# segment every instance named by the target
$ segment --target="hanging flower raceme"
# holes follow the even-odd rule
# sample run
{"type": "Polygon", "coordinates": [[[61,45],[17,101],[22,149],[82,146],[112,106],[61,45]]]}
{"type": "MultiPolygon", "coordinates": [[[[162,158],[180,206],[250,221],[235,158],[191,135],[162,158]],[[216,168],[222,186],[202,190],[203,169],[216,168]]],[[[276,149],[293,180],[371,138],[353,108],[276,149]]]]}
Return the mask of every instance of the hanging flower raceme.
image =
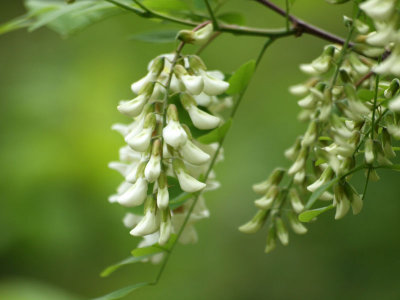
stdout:
{"type": "MultiPolygon", "coordinates": [[[[112,127],[122,134],[127,145],[120,149],[120,162],[111,162],[109,167],[122,173],[124,181],[117,190],[117,194],[110,197],[110,202],[115,202],[129,209],[133,208],[138,212],[137,207],[142,207],[143,216],[129,213],[124,217],[124,223],[130,230],[131,235],[145,238],[139,246],[148,246],[157,242],[161,245],[165,245],[173,233],[177,233],[188,210],[187,204],[192,201],[190,195],[194,193],[213,189],[219,186],[212,171],[208,171],[212,157],[216,154],[218,144],[201,144],[192,133],[195,128],[198,135],[199,130],[213,130],[223,123],[221,116],[212,113],[229,106],[224,104],[228,100],[221,96],[229,86],[221,72],[207,70],[202,60],[197,56],[191,55],[185,56],[173,54],[159,55],[149,63],[147,76],[132,84],[132,90],[136,95],[132,100],[119,102],[118,111],[134,120],[128,125],[117,124],[112,127]],[[209,176],[206,183],[202,180],[207,172],[209,176]],[[188,121],[182,122],[181,118],[188,121]]],[[[192,223],[209,215],[203,199],[200,199],[195,208],[195,212],[190,218],[190,223],[181,237],[182,242],[194,242],[198,239],[192,223]]],[[[216,160],[221,160],[220,154],[216,160]]]]}
{"type": "MultiPolygon", "coordinates": [[[[353,52],[348,53],[337,70],[333,68],[340,59],[341,47],[331,45],[325,47],[323,53],[309,64],[300,65],[300,69],[311,77],[307,82],[293,86],[289,89],[292,94],[301,98],[297,102],[301,110],[299,119],[308,123],[304,134],[298,137],[292,147],[285,151],[285,155],[292,163],[287,170],[278,168],[273,171],[267,180],[253,186],[253,191],[262,196],[253,202],[258,210],[251,220],[238,229],[245,233],[255,233],[265,226],[269,227],[265,250],[267,253],[275,249],[277,239],[285,246],[289,241],[289,226],[297,234],[305,234],[308,230],[299,219],[309,221],[322,212],[335,209],[334,219],[342,219],[352,208],[353,214],[358,214],[362,210],[364,195],[360,195],[350,182],[351,176],[356,169],[367,169],[366,176],[373,181],[379,179],[375,166],[388,166],[396,155],[392,145],[393,139],[400,139],[399,115],[400,111],[399,80],[395,78],[390,82],[380,81],[377,88],[375,75],[367,74],[377,66],[373,59],[353,52]],[[329,205],[310,212],[304,212],[318,200],[328,202],[329,205]],[[331,74],[336,74],[333,79],[331,74]]],[[[394,1],[386,1],[388,6],[394,1]]],[[[368,1],[376,4],[381,1],[368,1]]]]}

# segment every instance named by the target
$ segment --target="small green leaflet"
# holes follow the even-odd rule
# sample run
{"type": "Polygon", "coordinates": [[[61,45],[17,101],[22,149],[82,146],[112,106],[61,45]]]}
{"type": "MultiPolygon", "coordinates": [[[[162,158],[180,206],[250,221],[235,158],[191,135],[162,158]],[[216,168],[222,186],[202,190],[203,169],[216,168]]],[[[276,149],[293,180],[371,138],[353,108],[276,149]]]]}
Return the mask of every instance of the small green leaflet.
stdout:
{"type": "Polygon", "coordinates": [[[150,254],[142,256],[136,257],[131,256],[119,262],[108,267],[101,272],[100,276],[102,277],[106,277],[110,275],[110,274],[114,272],[121,267],[126,265],[133,264],[139,262],[140,262],[144,259],[152,256],[156,253],[152,254],[150,254]]]}
{"type": "Polygon", "coordinates": [[[374,91],[373,91],[366,89],[360,89],[357,91],[357,95],[360,100],[365,101],[369,101],[373,99],[374,99],[374,91]]]}
{"type": "Polygon", "coordinates": [[[343,4],[350,1],[351,0],[324,0],[327,2],[331,4],[343,4]]]}
{"type": "Polygon", "coordinates": [[[245,25],[246,21],[245,17],[242,14],[234,12],[227,12],[229,13],[224,13],[217,16],[217,18],[225,23],[230,24],[238,25],[241,26],[245,25]]]}
{"type": "Polygon", "coordinates": [[[230,119],[221,126],[202,136],[198,137],[199,138],[197,140],[201,143],[206,144],[210,144],[216,142],[220,142],[223,137],[225,136],[232,124],[232,119],[230,119]]]}
{"type": "Polygon", "coordinates": [[[135,249],[131,252],[133,256],[138,257],[142,257],[146,255],[153,255],[158,253],[167,252],[169,251],[175,242],[177,238],[177,234],[172,234],[167,244],[162,246],[157,243],[153,245],[147,247],[137,248],[135,249]]]}
{"type": "Polygon", "coordinates": [[[319,208],[311,210],[306,211],[301,213],[298,218],[301,222],[309,222],[319,215],[334,208],[333,204],[328,206],[319,208]]]}
{"type": "Polygon", "coordinates": [[[132,39],[145,42],[154,43],[172,43],[176,41],[176,37],[179,30],[175,29],[176,30],[170,29],[172,30],[159,30],[147,32],[145,32],[133,35],[131,38],[132,39]]]}
{"type": "Polygon", "coordinates": [[[250,60],[244,64],[230,77],[229,82],[230,85],[226,93],[230,95],[233,95],[241,93],[247,86],[255,70],[256,63],[255,60],[250,60]]]}
{"type": "Polygon", "coordinates": [[[103,296],[93,299],[94,300],[113,300],[120,299],[126,296],[135,290],[139,289],[139,288],[151,285],[153,283],[147,282],[142,282],[140,283],[134,284],[120,289],[103,296]]]}

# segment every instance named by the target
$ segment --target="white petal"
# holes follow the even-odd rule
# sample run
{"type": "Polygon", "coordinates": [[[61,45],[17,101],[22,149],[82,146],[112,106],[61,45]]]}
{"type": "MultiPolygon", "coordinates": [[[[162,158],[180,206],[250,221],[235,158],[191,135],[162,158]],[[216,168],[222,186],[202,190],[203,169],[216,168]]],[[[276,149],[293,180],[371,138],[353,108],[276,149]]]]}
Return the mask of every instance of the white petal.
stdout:
{"type": "Polygon", "coordinates": [[[137,224],[137,226],[130,231],[130,234],[134,236],[143,236],[151,234],[155,232],[159,229],[159,221],[157,217],[154,212],[149,209],[145,214],[145,215],[141,221],[137,224]]]}
{"type": "Polygon", "coordinates": [[[192,105],[188,110],[188,112],[193,123],[196,127],[203,130],[212,129],[218,126],[219,125],[221,120],[217,117],[207,113],[201,110],[194,105],[192,105]]]}
{"type": "Polygon", "coordinates": [[[142,111],[147,101],[147,96],[143,95],[138,96],[132,100],[128,101],[121,101],[118,107],[117,106],[118,109],[121,113],[131,117],[137,117],[142,111]]]}
{"type": "Polygon", "coordinates": [[[153,130],[153,128],[144,128],[142,131],[137,134],[133,136],[130,134],[126,136],[125,140],[127,143],[133,150],[143,152],[147,150],[150,144],[151,139],[153,130]]]}
{"type": "Polygon", "coordinates": [[[214,96],[219,95],[223,93],[228,89],[229,85],[229,83],[219,79],[203,71],[202,74],[203,79],[204,83],[204,90],[203,90],[207,95],[214,96]]]}
{"type": "Polygon", "coordinates": [[[143,217],[141,216],[130,213],[128,213],[124,216],[123,221],[123,223],[125,227],[130,228],[132,228],[138,224],[143,217]]]}
{"type": "Polygon", "coordinates": [[[364,2],[359,5],[360,8],[365,11],[365,13],[373,19],[376,20],[387,20],[394,12],[394,8],[396,4],[396,0],[370,0],[365,2],[364,2]]]}
{"type": "Polygon", "coordinates": [[[159,188],[157,192],[157,206],[160,208],[158,209],[162,209],[162,210],[168,207],[169,201],[169,194],[167,186],[163,188],[159,188]]]}
{"type": "Polygon", "coordinates": [[[189,140],[185,143],[185,144],[180,150],[180,154],[181,154],[184,160],[192,164],[199,165],[206,163],[210,158],[210,156],[195,145],[189,140]]]}
{"type": "Polygon", "coordinates": [[[146,199],[148,186],[147,181],[143,178],[142,177],[137,180],[135,184],[130,187],[126,192],[119,196],[118,201],[121,205],[128,207],[132,207],[141,205],[144,201],[146,199]]]}
{"type": "Polygon", "coordinates": [[[207,186],[203,183],[194,178],[185,172],[181,170],[177,172],[177,175],[181,189],[186,192],[191,193],[201,190],[207,186]]]}
{"type": "Polygon", "coordinates": [[[203,92],[198,95],[194,95],[193,97],[195,100],[197,105],[205,106],[206,107],[210,105],[212,101],[213,97],[208,95],[203,92]]]}
{"type": "Polygon", "coordinates": [[[155,181],[160,176],[161,170],[161,159],[159,155],[158,156],[152,155],[149,161],[146,166],[144,173],[147,180],[147,181],[151,183],[155,181]]]}
{"type": "Polygon", "coordinates": [[[204,86],[202,77],[201,76],[191,75],[183,75],[181,78],[184,85],[186,89],[190,94],[195,95],[199,95],[202,91],[204,86]]]}
{"type": "Polygon", "coordinates": [[[389,103],[389,107],[392,111],[399,112],[400,112],[400,96],[399,96],[393,100],[389,103]]]}
{"type": "Polygon", "coordinates": [[[185,131],[182,127],[179,122],[175,121],[169,121],[167,125],[163,130],[163,136],[166,142],[166,143],[175,148],[176,148],[185,144],[187,140],[187,135],[185,131]]]}

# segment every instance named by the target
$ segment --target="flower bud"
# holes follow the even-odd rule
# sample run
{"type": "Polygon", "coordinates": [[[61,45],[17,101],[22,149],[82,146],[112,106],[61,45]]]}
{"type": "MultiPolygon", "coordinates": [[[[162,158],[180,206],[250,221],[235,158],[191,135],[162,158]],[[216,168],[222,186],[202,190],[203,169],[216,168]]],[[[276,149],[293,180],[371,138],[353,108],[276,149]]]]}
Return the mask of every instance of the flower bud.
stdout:
{"type": "MultiPolygon", "coordinates": [[[[393,79],[389,86],[384,92],[384,94],[385,98],[389,99],[393,97],[396,94],[400,87],[400,83],[399,79],[395,78],[396,79],[393,79]]],[[[393,110],[392,107],[391,109],[393,110]]],[[[390,105],[389,106],[390,108],[390,105]]]]}
{"type": "Polygon", "coordinates": [[[196,55],[190,55],[189,57],[188,55],[188,60],[190,68],[191,69],[195,72],[199,72],[201,70],[206,70],[206,67],[204,63],[200,57],[196,55]]]}
{"type": "Polygon", "coordinates": [[[334,174],[333,175],[333,171],[331,167],[327,167],[323,172],[318,180],[317,180],[312,184],[308,186],[307,185],[307,190],[311,191],[309,192],[314,192],[323,185],[331,180],[334,174]]]}
{"type": "Polygon", "coordinates": [[[189,193],[193,193],[203,189],[206,187],[206,184],[199,181],[193,177],[191,176],[185,171],[183,162],[179,159],[175,159],[173,162],[173,166],[174,170],[175,173],[178,178],[179,183],[182,190],[189,193]]]}
{"type": "Polygon", "coordinates": [[[255,200],[255,204],[258,208],[266,210],[271,208],[275,199],[276,199],[279,193],[279,189],[276,185],[272,185],[268,190],[264,196],[262,198],[255,200]]]}
{"type": "Polygon", "coordinates": [[[344,187],[345,187],[346,196],[347,196],[351,203],[353,214],[356,215],[360,213],[362,209],[363,205],[363,201],[359,194],[358,194],[350,184],[346,182],[344,187]]]}
{"type": "Polygon", "coordinates": [[[273,171],[268,178],[268,179],[260,183],[256,184],[253,185],[253,191],[258,194],[265,194],[272,185],[279,185],[286,171],[282,168],[277,168],[273,170],[273,171]]]}
{"type": "Polygon", "coordinates": [[[155,232],[159,229],[159,219],[156,214],[157,212],[157,208],[156,203],[152,196],[148,196],[146,200],[145,207],[145,214],[143,218],[130,232],[131,235],[136,236],[143,236],[151,234],[155,232]]]}
{"type": "Polygon", "coordinates": [[[298,220],[297,215],[291,212],[291,213],[288,214],[288,218],[290,226],[291,226],[293,231],[297,234],[303,234],[307,233],[307,228],[298,220]]]}
{"type": "Polygon", "coordinates": [[[254,217],[248,222],[245,224],[239,227],[239,231],[240,231],[247,234],[252,234],[257,232],[264,224],[269,214],[269,212],[265,210],[258,210],[254,217]]]}
{"type": "Polygon", "coordinates": [[[316,139],[317,135],[317,123],[314,121],[312,121],[309,125],[307,130],[301,142],[301,146],[303,147],[307,147],[312,145],[316,139]]]}
{"type": "Polygon", "coordinates": [[[306,148],[301,148],[301,150],[296,160],[293,165],[292,165],[288,171],[289,176],[290,175],[293,175],[303,169],[304,169],[306,161],[306,159],[308,155],[308,149],[306,148]]]}
{"type": "Polygon", "coordinates": [[[347,213],[350,207],[350,202],[345,192],[344,188],[342,184],[337,184],[334,188],[334,201],[336,204],[336,210],[335,219],[340,219],[344,217],[347,213]]]}
{"type": "Polygon", "coordinates": [[[397,154],[393,151],[392,144],[391,136],[386,128],[383,128],[382,130],[382,134],[383,148],[385,155],[389,158],[394,158],[396,155],[397,154]]]}
{"type": "Polygon", "coordinates": [[[354,22],[354,25],[356,29],[359,33],[364,34],[368,33],[370,29],[368,25],[360,20],[358,19],[357,18],[354,22]]]}
{"type": "Polygon", "coordinates": [[[158,139],[154,141],[152,150],[152,154],[150,159],[146,166],[144,172],[146,180],[151,183],[157,180],[161,172],[161,152],[162,150],[161,141],[158,139]]]}
{"type": "Polygon", "coordinates": [[[269,253],[275,249],[276,245],[276,234],[275,227],[272,225],[271,225],[268,232],[266,245],[265,252],[265,253],[269,253]]]}
{"type": "Polygon", "coordinates": [[[218,126],[221,120],[219,118],[205,112],[197,108],[195,100],[188,94],[184,93],[182,93],[180,97],[183,107],[187,110],[192,121],[196,128],[204,130],[211,129],[212,129],[218,126]]]}
{"type": "Polygon", "coordinates": [[[289,241],[289,236],[288,231],[283,221],[280,217],[276,217],[275,222],[276,232],[278,237],[280,241],[284,246],[288,245],[289,241]]]}
{"type": "Polygon", "coordinates": [[[163,210],[167,208],[169,203],[169,195],[167,181],[167,177],[165,173],[161,173],[161,174],[158,179],[157,201],[157,205],[159,209],[163,210]]]}
{"type": "Polygon", "coordinates": [[[375,158],[374,151],[374,144],[372,139],[368,138],[365,142],[365,150],[364,157],[365,155],[365,160],[368,164],[372,164],[373,163],[375,158]]]}
{"type": "Polygon", "coordinates": [[[295,144],[284,152],[285,157],[291,160],[295,160],[297,157],[301,148],[301,139],[299,136],[296,140],[295,144]]]}
{"type": "Polygon", "coordinates": [[[295,188],[291,188],[289,191],[289,197],[291,204],[292,207],[295,212],[298,213],[302,212],[304,209],[304,204],[303,204],[297,191],[295,188]]]}
{"type": "Polygon", "coordinates": [[[165,65],[165,57],[161,56],[159,56],[153,60],[150,67],[150,71],[158,77],[163,70],[165,65]]]}
{"type": "Polygon", "coordinates": [[[169,208],[167,208],[161,212],[161,218],[160,231],[160,235],[158,243],[162,246],[166,244],[171,236],[172,230],[171,214],[169,208]]]}
{"type": "Polygon", "coordinates": [[[123,219],[123,222],[124,226],[130,229],[134,227],[139,223],[142,218],[142,216],[136,215],[131,213],[126,213],[123,219]]]}

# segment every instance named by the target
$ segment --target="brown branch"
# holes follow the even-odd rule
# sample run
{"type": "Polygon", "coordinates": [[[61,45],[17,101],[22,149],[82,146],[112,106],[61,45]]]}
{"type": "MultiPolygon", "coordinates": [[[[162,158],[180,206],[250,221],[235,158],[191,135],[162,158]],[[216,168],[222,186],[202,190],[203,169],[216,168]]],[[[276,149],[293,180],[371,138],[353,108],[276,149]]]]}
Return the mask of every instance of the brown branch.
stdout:
{"type": "MultiPolygon", "coordinates": [[[[305,33],[318,37],[331,42],[343,45],[346,41],[344,39],[333,34],[318,27],[308,23],[290,14],[287,14],[286,11],[276,5],[268,0],[254,0],[259,3],[269,8],[275,12],[288,19],[292,24],[297,36],[299,36],[305,33]]],[[[353,48],[354,44],[350,42],[348,46],[353,48]]]]}

